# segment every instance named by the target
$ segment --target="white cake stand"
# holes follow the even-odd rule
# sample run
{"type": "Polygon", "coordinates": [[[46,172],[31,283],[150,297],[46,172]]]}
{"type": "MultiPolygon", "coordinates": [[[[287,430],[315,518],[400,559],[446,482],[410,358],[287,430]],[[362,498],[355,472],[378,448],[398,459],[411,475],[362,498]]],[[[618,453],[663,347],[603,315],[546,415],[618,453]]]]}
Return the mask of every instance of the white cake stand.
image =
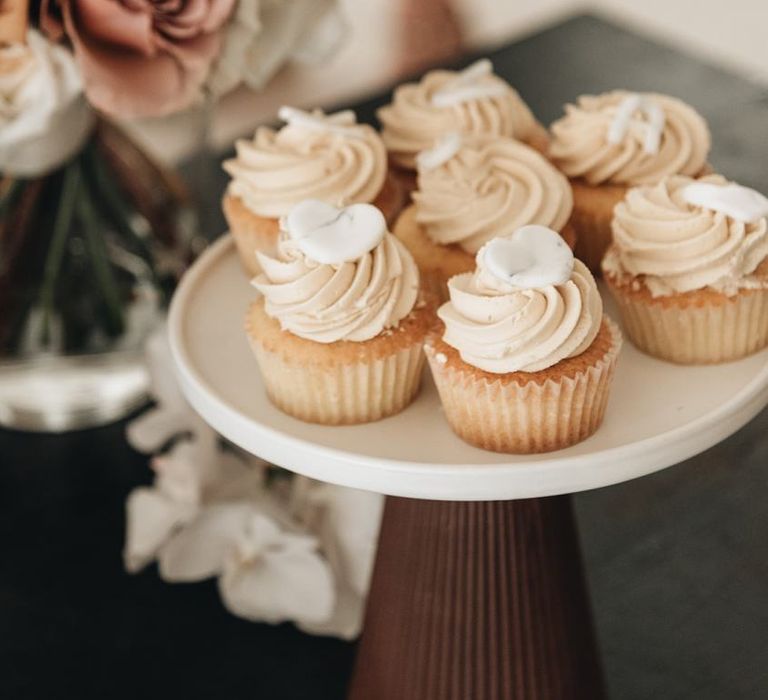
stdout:
{"type": "Polygon", "coordinates": [[[653,359],[624,344],[604,425],[582,444],[554,453],[520,457],[491,453],[468,446],[452,434],[442,414],[437,393],[428,375],[415,404],[397,416],[364,426],[328,427],[306,424],[282,414],[269,403],[243,329],[245,310],[257,294],[244,276],[229,235],[211,246],[182,280],[171,305],[169,329],[172,352],[183,391],[195,410],[218,432],[247,451],[293,471],[325,481],[397,496],[387,501],[352,696],[361,699],[496,698],[601,698],[602,688],[569,497],[545,498],[613,484],[663,469],[708,448],[735,432],[768,404],[768,351],[728,364],[706,367],[681,367],[653,359]]]}

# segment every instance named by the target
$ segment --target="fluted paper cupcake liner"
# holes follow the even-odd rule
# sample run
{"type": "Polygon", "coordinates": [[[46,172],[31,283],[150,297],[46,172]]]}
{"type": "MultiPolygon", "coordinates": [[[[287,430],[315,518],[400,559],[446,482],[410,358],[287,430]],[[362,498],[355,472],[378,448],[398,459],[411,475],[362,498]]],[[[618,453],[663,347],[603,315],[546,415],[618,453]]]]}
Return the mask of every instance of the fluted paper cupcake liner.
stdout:
{"type": "Polygon", "coordinates": [[[269,399],[281,410],[304,421],[329,425],[357,424],[378,420],[399,412],[412,402],[418,392],[423,362],[423,355],[420,343],[384,358],[373,358],[368,362],[322,368],[291,363],[279,354],[266,351],[255,342],[254,348],[269,399]]]}
{"type": "Polygon", "coordinates": [[[397,326],[368,341],[358,343],[350,341],[325,345],[303,339],[281,330],[278,323],[266,316],[261,301],[251,307],[246,325],[249,339],[260,369],[266,391],[272,403],[286,413],[304,421],[329,425],[355,424],[373,421],[395,414],[410,404],[418,392],[424,363],[423,341],[433,322],[434,304],[422,304],[397,326]]]}
{"type": "Polygon", "coordinates": [[[564,448],[586,439],[598,429],[603,419],[617,358],[621,345],[621,335],[615,324],[606,318],[595,342],[578,358],[579,368],[569,373],[563,362],[562,372],[558,373],[558,365],[553,366],[543,381],[537,381],[537,373],[514,373],[517,381],[510,375],[500,375],[497,379],[454,358],[447,362],[445,342],[431,339],[424,348],[441,398],[446,418],[456,434],[468,443],[487,450],[518,454],[545,452],[564,448]]]}
{"type": "Polygon", "coordinates": [[[607,281],[619,308],[624,328],[630,340],[641,350],[655,357],[680,364],[711,364],[739,359],[768,346],[768,289],[744,290],[731,297],[710,292],[681,298],[669,297],[654,298],[647,294],[640,294],[623,285],[617,285],[609,275],[607,281]]]}

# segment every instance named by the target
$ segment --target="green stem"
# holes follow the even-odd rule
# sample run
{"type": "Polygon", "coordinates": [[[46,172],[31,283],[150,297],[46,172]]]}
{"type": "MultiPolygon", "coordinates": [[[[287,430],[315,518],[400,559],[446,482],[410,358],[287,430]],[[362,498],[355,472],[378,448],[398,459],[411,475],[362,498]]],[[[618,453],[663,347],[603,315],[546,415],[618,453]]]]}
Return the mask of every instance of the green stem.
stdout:
{"type": "Polygon", "coordinates": [[[102,233],[99,228],[94,206],[88,191],[84,190],[78,200],[78,215],[83,226],[87,247],[99,290],[102,296],[106,313],[105,318],[105,330],[113,337],[122,333],[124,329],[124,317],[117,284],[102,233]]]}
{"type": "Polygon", "coordinates": [[[50,340],[50,327],[54,304],[54,299],[67,241],[70,233],[81,176],[78,161],[73,161],[66,168],[56,216],[54,222],[53,231],[44,266],[42,286],[40,293],[40,303],[43,311],[42,326],[43,341],[46,345],[50,340]]]}
{"type": "Polygon", "coordinates": [[[129,209],[126,205],[123,196],[115,185],[113,178],[104,164],[95,142],[90,142],[84,152],[84,161],[86,165],[86,175],[93,192],[100,196],[100,202],[118,232],[128,243],[132,243],[137,252],[147,263],[154,278],[156,278],[152,253],[144,238],[132,226],[129,209]]]}
{"type": "Polygon", "coordinates": [[[0,220],[4,217],[10,208],[16,201],[23,190],[27,183],[27,180],[21,179],[13,179],[10,182],[5,192],[0,197],[0,220]]]}

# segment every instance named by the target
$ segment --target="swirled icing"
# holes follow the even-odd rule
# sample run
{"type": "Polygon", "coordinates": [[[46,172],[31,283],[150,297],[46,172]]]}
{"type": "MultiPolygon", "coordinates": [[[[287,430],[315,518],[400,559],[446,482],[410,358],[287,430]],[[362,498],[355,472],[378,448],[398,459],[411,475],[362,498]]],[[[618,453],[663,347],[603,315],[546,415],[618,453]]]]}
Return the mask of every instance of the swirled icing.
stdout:
{"type": "Polygon", "coordinates": [[[567,105],[565,116],[553,124],[550,157],[566,175],[585,179],[590,184],[608,183],[630,185],[651,184],[670,174],[698,175],[705,166],[711,140],[706,123],[695,110],[678,99],[654,93],[638,95],[624,91],[615,91],[596,96],[581,96],[576,105],[567,105]]]}
{"type": "Polygon", "coordinates": [[[259,216],[277,218],[288,213],[292,206],[305,199],[312,198],[335,204],[343,204],[373,201],[379,193],[386,177],[387,159],[383,143],[373,127],[356,123],[354,113],[348,111],[327,115],[318,110],[308,114],[291,108],[282,108],[281,115],[288,123],[278,131],[265,127],[258,128],[253,140],[239,140],[236,144],[236,157],[225,162],[224,169],[233,177],[227,192],[241,199],[252,212],[259,216]]]}
{"type": "Polygon", "coordinates": [[[574,259],[570,278],[562,284],[551,284],[536,288],[522,288],[503,280],[495,271],[488,268],[482,249],[477,258],[478,267],[475,272],[455,276],[449,282],[450,300],[439,309],[438,314],[445,324],[444,341],[456,349],[464,362],[490,373],[531,372],[541,371],[567,358],[579,355],[589,347],[598,333],[602,320],[602,302],[592,275],[582,262],[574,259]]]}
{"type": "Polygon", "coordinates": [[[515,90],[500,78],[489,71],[472,74],[470,83],[462,82],[460,74],[454,71],[436,70],[427,73],[419,82],[402,85],[395,90],[392,103],[380,109],[377,114],[383,126],[382,138],[394,162],[406,168],[415,169],[415,157],[418,152],[431,148],[438,137],[451,132],[512,137],[526,141],[540,128],[530,110],[515,90]]]}
{"type": "Polygon", "coordinates": [[[560,231],[569,219],[573,204],[572,191],[567,179],[536,151],[512,138],[464,137],[461,146],[452,156],[434,168],[419,167],[418,190],[412,194],[416,207],[416,220],[434,242],[445,245],[457,244],[473,255],[490,239],[508,234],[521,226],[534,223],[560,231]]]}
{"type": "Polygon", "coordinates": [[[276,252],[273,256],[257,253],[263,272],[252,283],[264,296],[266,313],[277,320],[283,329],[303,338],[321,343],[343,341],[365,341],[396,325],[411,312],[417,300],[419,285],[418,269],[405,247],[391,234],[385,232],[376,242],[374,235],[366,238],[374,247],[356,259],[337,263],[321,263],[308,256],[302,243],[308,236],[320,236],[319,245],[338,259],[347,257],[351,248],[342,240],[353,232],[345,227],[337,228],[330,238],[327,226],[314,227],[306,224],[299,232],[284,230],[298,221],[289,217],[282,220],[276,252]]]}
{"type": "Polygon", "coordinates": [[[695,180],[682,176],[667,177],[656,185],[631,188],[624,200],[616,206],[613,221],[614,246],[604,262],[605,271],[640,276],[653,296],[663,296],[709,288],[731,295],[743,288],[765,285],[765,281],[756,279],[752,273],[768,255],[768,220],[764,217],[750,221],[734,218],[721,211],[691,203],[686,196],[686,189],[698,183],[726,188],[730,185],[722,176],[714,175],[695,180]]]}

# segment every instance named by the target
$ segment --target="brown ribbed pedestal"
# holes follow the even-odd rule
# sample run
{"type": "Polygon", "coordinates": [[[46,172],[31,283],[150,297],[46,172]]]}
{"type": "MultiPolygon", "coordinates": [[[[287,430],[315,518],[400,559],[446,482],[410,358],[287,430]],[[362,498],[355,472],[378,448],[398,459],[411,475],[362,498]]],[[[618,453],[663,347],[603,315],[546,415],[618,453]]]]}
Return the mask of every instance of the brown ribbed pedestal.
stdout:
{"type": "Polygon", "coordinates": [[[389,497],[386,503],[366,617],[350,693],[351,700],[602,700],[604,693],[570,498],[562,496],[538,499],[489,502],[440,502],[389,497]]]}

